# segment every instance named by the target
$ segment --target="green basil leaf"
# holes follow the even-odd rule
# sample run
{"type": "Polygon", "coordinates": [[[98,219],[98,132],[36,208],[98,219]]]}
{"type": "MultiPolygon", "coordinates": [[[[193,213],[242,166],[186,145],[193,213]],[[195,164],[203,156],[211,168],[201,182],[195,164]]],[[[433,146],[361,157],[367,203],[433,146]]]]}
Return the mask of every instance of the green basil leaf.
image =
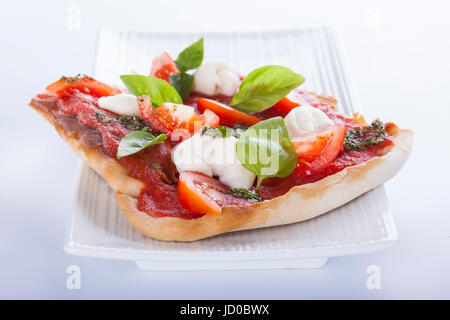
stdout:
{"type": "Polygon", "coordinates": [[[181,73],[185,73],[186,71],[194,69],[200,66],[202,62],[203,58],[204,49],[203,42],[203,37],[196,42],[191,45],[182,51],[178,56],[175,62],[177,66],[181,73]]]}
{"type": "Polygon", "coordinates": [[[262,180],[268,177],[285,177],[291,174],[295,169],[297,162],[297,156],[296,151],[289,137],[287,129],[283,118],[276,117],[262,121],[252,126],[240,135],[237,145],[237,157],[240,163],[246,168],[257,175],[258,179],[257,184],[257,190],[260,186],[262,180]]]}
{"type": "Polygon", "coordinates": [[[156,137],[148,132],[142,131],[134,131],[129,133],[120,141],[117,154],[117,159],[121,159],[119,158],[133,154],[134,154],[152,145],[161,143],[168,138],[165,134],[161,134],[156,137]]]}
{"type": "Polygon", "coordinates": [[[260,112],[269,108],[286,96],[291,90],[299,86],[305,81],[304,77],[283,66],[273,65],[269,65],[254,70],[244,78],[238,91],[231,101],[231,105],[240,110],[249,113],[260,112]]]}
{"type": "Polygon", "coordinates": [[[165,102],[170,102],[180,104],[182,103],[182,100],[176,89],[169,84],[165,81],[154,77],[141,75],[121,75],[120,78],[124,83],[131,93],[137,96],[145,95],[149,95],[153,104],[158,107],[165,102]]]}
{"type": "Polygon", "coordinates": [[[171,85],[175,88],[181,97],[183,101],[190,95],[193,86],[194,78],[192,75],[185,73],[177,73],[175,74],[171,74],[169,77],[171,85]]]}

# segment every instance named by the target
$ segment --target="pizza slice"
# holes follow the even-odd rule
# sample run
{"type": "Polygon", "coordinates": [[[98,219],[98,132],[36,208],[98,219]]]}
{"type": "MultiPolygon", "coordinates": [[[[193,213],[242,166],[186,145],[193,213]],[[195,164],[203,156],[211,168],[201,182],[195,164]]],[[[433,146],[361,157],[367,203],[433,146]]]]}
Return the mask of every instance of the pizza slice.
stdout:
{"type": "Polygon", "coordinates": [[[305,78],[285,67],[273,65],[257,68],[243,78],[225,62],[217,61],[203,63],[203,39],[183,50],[175,61],[166,53],[154,60],[150,75],[122,75],[123,89],[112,87],[87,76],[62,77],[31,100],[30,106],[46,119],[79,156],[113,188],[118,206],[133,226],[148,237],[168,241],[192,241],[232,231],[259,228],[299,222],[316,217],[344,204],[387,181],[398,172],[408,158],[412,145],[413,133],[390,122],[384,123],[377,119],[368,124],[360,114],[349,116],[337,112],[335,98],[300,89],[305,78]]]}

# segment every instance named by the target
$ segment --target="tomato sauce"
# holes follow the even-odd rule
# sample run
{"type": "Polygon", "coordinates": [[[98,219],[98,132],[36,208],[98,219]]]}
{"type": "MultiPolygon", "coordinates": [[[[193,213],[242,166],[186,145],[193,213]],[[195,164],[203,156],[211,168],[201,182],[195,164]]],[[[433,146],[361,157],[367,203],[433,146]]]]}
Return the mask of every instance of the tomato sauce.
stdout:
{"type": "MultiPolygon", "coordinates": [[[[167,141],[147,148],[136,154],[121,158],[119,162],[129,171],[130,175],[144,182],[145,188],[138,198],[138,209],[156,217],[172,216],[189,219],[201,217],[202,214],[195,213],[183,207],[178,200],[177,189],[178,174],[176,168],[171,159],[171,151],[178,142],[167,141]]],[[[131,131],[115,120],[116,114],[99,108],[96,97],[83,93],[77,90],[72,90],[56,96],[42,93],[36,97],[42,101],[48,100],[48,106],[56,101],[58,117],[64,119],[69,115],[75,117],[80,124],[91,129],[99,135],[98,140],[105,154],[111,157],[116,158],[119,141],[131,131]],[[102,112],[106,117],[99,120],[96,112],[102,112]]],[[[285,178],[273,178],[264,180],[258,194],[264,200],[268,200],[284,194],[293,186],[311,183],[338,172],[349,166],[357,165],[378,155],[381,149],[391,142],[388,138],[380,144],[358,152],[350,152],[342,149],[339,155],[328,168],[316,174],[307,176],[294,173],[285,178]]],[[[335,109],[333,99],[326,99],[304,91],[299,91],[303,98],[313,106],[323,111],[337,124],[345,125],[348,130],[359,125],[356,120],[340,115],[335,109]]],[[[252,203],[253,201],[226,195],[224,199],[223,205],[243,205],[252,203]]],[[[276,116],[283,116],[287,115],[273,108],[254,115],[263,120],[276,116]]],[[[191,95],[185,103],[197,109],[197,95],[191,95]]],[[[226,104],[230,103],[231,97],[207,97],[226,104]]],[[[45,106],[45,102],[40,104],[45,106]]]]}

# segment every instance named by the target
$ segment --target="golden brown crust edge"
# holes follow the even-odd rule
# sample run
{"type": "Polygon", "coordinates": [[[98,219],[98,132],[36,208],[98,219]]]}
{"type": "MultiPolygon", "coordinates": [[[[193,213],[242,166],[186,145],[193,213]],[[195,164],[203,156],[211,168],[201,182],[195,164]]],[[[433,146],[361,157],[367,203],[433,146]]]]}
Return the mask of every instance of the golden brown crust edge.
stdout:
{"type": "Polygon", "coordinates": [[[137,197],[143,187],[142,182],[130,176],[126,170],[114,159],[107,156],[95,148],[89,148],[82,144],[77,136],[73,136],[62,128],[57,126],[52,115],[39,107],[29,104],[49,122],[53,125],[59,134],[84,161],[99,174],[103,177],[108,184],[116,191],[115,196],[118,206],[133,226],[142,233],[155,239],[167,241],[192,241],[232,231],[252,229],[287,224],[311,219],[336,208],[350,201],[364,193],[382,184],[394,176],[406,162],[412,147],[413,134],[411,130],[397,129],[393,134],[394,146],[382,156],[373,158],[359,165],[346,168],[335,174],[313,183],[294,187],[284,195],[273,199],[248,206],[234,206],[224,207],[221,215],[208,215],[195,219],[187,219],[171,217],[153,217],[137,209],[137,197]]]}
{"type": "Polygon", "coordinates": [[[413,133],[409,130],[399,129],[393,134],[394,145],[385,155],[373,158],[359,165],[347,168],[335,174],[313,183],[294,187],[284,195],[271,200],[240,207],[234,206],[224,207],[221,215],[206,215],[200,218],[189,220],[169,217],[155,218],[139,211],[136,206],[137,199],[116,191],[115,198],[120,208],[127,218],[138,230],[146,235],[156,239],[168,241],[192,241],[231,231],[260,228],[293,223],[311,219],[338,207],[350,201],[364,193],[382,184],[394,176],[404,164],[412,148],[413,133]]]}

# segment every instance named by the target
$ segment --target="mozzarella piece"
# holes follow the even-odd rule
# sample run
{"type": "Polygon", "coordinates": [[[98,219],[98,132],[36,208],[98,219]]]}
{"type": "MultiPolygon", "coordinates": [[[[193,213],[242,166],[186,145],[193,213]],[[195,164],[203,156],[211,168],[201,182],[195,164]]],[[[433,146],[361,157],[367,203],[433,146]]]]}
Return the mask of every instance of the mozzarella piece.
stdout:
{"type": "Polygon", "coordinates": [[[231,96],[235,94],[240,84],[240,76],[236,71],[224,62],[220,61],[211,61],[203,64],[198,68],[194,74],[194,81],[193,90],[211,96],[220,95],[231,96]]]}
{"type": "Polygon", "coordinates": [[[208,135],[202,135],[198,133],[188,139],[182,142],[173,150],[172,159],[176,166],[179,172],[187,170],[199,172],[203,173],[209,176],[216,176],[224,184],[234,188],[244,188],[248,189],[253,185],[256,175],[242,166],[237,158],[236,149],[236,144],[238,140],[234,137],[228,137],[224,138],[218,137],[212,137],[208,135]]]}
{"type": "Polygon", "coordinates": [[[215,138],[208,146],[203,155],[204,161],[209,165],[213,172],[213,175],[217,176],[222,183],[233,188],[243,188],[248,189],[253,185],[255,178],[255,174],[243,167],[237,158],[236,145],[238,139],[233,136],[223,138],[215,138]]]}
{"type": "Polygon", "coordinates": [[[169,103],[164,103],[160,106],[167,109],[171,113],[173,120],[177,122],[178,125],[184,122],[189,122],[195,115],[195,111],[193,107],[181,104],[169,103]]]}
{"type": "Polygon", "coordinates": [[[329,125],[333,125],[333,123],[329,117],[322,111],[316,108],[309,105],[304,105],[295,108],[291,110],[285,118],[285,123],[288,131],[291,138],[294,138],[322,128],[329,125]]]}
{"type": "Polygon", "coordinates": [[[203,161],[203,150],[214,138],[210,136],[204,135],[202,136],[199,132],[190,138],[182,141],[181,143],[176,146],[172,152],[172,160],[176,166],[178,172],[186,171],[187,170],[192,171],[199,172],[212,177],[213,176],[213,172],[211,167],[203,161]]]}
{"type": "Polygon", "coordinates": [[[131,116],[135,115],[142,118],[141,113],[140,113],[136,96],[126,93],[122,93],[114,96],[107,96],[98,98],[98,106],[103,109],[111,111],[115,113],[127,116],[131,116]]]}

